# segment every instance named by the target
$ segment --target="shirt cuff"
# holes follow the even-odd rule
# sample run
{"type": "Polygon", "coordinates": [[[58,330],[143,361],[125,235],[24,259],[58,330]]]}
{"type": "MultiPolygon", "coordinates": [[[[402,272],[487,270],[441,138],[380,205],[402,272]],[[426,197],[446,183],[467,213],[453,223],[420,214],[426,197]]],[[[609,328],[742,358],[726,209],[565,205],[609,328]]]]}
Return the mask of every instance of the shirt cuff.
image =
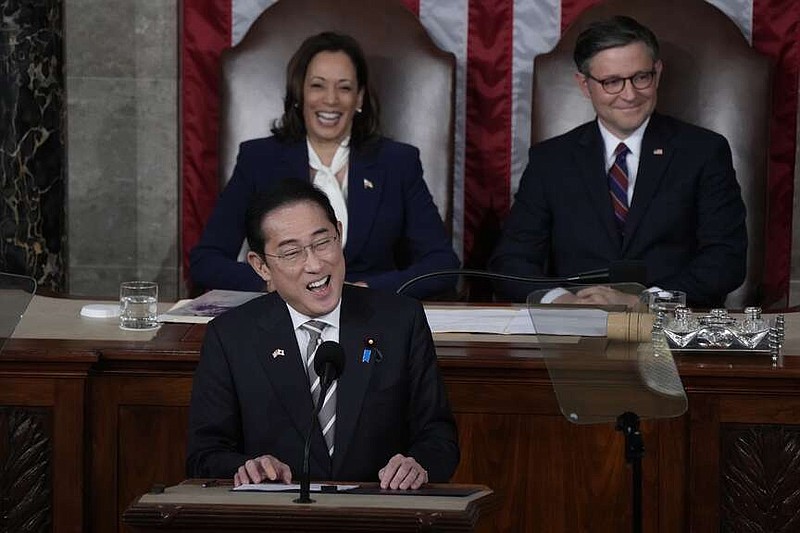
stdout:
{"type": "Polygon", "coordinates": [[[542,304],[549,304],[558,298],[570,292],[565,289],[560,287],[558,287],[548,291],[541,299],[540,302],[542,304]]]}

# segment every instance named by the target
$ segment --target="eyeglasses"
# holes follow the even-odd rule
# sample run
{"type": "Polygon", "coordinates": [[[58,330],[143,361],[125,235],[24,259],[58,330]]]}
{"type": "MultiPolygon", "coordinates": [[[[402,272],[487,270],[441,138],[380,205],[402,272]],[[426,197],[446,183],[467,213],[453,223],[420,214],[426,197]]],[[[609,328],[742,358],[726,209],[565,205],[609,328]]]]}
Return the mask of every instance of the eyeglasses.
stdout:
{"type": "Polygon", "coordinates": [[[589,74],[585,74],[586,77],[600,84],[605,92],[612,95],[621,93],[624,89],[626,82],[629,81],[634,88],[638,90],[643,90],[649,88],[652,84],[655,78],[656,70],[655,69],[648,71],[638,72],[632,76],[626,77],[612,77],[601,80],[596,78],[589,74]]]}
{"type": "Polygon", "coordinates": [[[274,254],[264,253],[265,256],[273,257],[278,259],[290,266],[299,265],[308,258],[308,254],[309,248],[316,255],[322,257],[329,257],[335,250],[335,244],[339,239],[338,234],[320,239],[305,246],[289,249],[279,254],[274,254]]]}

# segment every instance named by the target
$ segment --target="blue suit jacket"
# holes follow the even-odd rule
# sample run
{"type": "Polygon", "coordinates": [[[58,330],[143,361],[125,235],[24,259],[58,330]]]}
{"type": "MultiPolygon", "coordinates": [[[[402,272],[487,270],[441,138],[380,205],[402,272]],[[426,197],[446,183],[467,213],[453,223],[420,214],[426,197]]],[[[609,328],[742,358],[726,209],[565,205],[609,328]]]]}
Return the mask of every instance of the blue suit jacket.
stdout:
{"type": "MultiPolygon", "coordinates": [[[[346,279],[351,282],[364,281],[374,288],[394,291],[406,281],[424,273],[458,267],[459,263],[432,198],[423,179],[418,150],[411,146],[382,138],[376,142],[351,151],[348,175],[348,235],[344,251],[346,263],[346,279]],[[405,249],[410,257],[408,268],[399,269],[395,261],[397,247],[405,249]]],[[[245,215],[248,203],[253,194],[267,192],[280,181],[287,178],[310,180],[306,141],[285,144],[272,137],[250,140],[241,144],[236,166],[231,180],[221,194],[199,242],[190,255],[191,279],[204,288],[262,291],[265,283],[248,264],[235,261],[245,237],[245,215]]],[[[443,278],[419,283],[410,288],[408,295],[423,297],[444,291],[454,286],[456,279],[443,278]]]]}
{"type": "MultiPolygon", "coordinates": [[[[318,425],[312,437],[310,464],[312,479],[324,480],[377,481],[378,472],[395,453],[412,456],[428,471],[430,482],[447,482],[459,462],[457,432],[438,367],[431,334],[421,305],[414,300],[358,287],[344,286],[340,316],[340,342],[345,354],[345,367],[338,381],[334,456],[331,460],[318,425]],[[374,350],[368,362],[362,359],[367,339],[373,339],[381,357],[374,350]]],[[[273,292],[241,306],[215,319],[208,326],[193,384],[187,454],[187,470],[190,477],[230,478],[245,461],[267,453],[289,465],[296,480],[301,471],[304,442],[311,423],[312,399],[292,323],[285,302],[273,292]]]]}
{"type": "MultiPolygon", "coordinates": [[[[644,135],[634,193],[623,235],[616,227],[608,189],[603,142],[596,120],[585,124],[565,134],[537,144],[530,149],[530,158],[502,235],[490,263],[492,270],[525,276],[569,276],[596,269],[608,268],[611,262],[623,260],[644,260],[647,270],[647,285],[687,292],[687,301],[695,305],[709,306],[721,304],[728,293],[740,285],[745,276],[747,239],[744,208],[727,141],[719,134],[655,113],[651,118],[644,135]]],[[[497,289],[505,296],[522,300],[532,287],[520,284],[504,284],[497,289]]]]}

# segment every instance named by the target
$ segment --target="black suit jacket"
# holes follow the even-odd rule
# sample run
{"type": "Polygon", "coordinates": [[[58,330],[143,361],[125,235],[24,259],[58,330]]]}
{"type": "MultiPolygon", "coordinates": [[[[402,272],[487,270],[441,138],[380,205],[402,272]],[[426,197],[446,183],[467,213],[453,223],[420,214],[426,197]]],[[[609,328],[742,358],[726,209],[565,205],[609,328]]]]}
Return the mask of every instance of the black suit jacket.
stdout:
{"type": "MultiPolygon", "coordinates": [[[[331,461],[318,426],[312,437],[310,464],[312,479],[330,480],[376,481],[380,470],[396,452],[413,457],[428,471],[430,482],[446,482],[452,475],[459,460],[456,428],[438,368],[431,334],[421,305],[413,300],[358,287],[344,286],[340,318],[340,341],[346,356],[345,368],[338,382],[334,456],[331,461]],[[366,339],[374,339],[381,355],[373,354],[369,362],[362,362],[366,339]]],[[[230,478],[246,460],[269,453],[289,465],[296,479],[301,470],[304,441],[311,423],[312,398],[287,306],[276,293],[268,294],[222,315],[209,324],[194,380],[190,413],[187,466],[188,476],[230,478]]]]}
{"type": "MultiPolygon", "coordinates": [[[[609,195],[603,142],[596,120],[585,124],[565,134],[537,144],[530,149],[528,165],[522,177],[513,207],[504,227],[502,238],[490,262],[491,269],[501,272],[525,276],[571,276],[582,272],[609,267],[615,261],[644,260],[647,270],[647,285],[685,291],[690,304],[708,306],[721,304],[728,293],[740,285],[745,275],[747,239],[744,208],[727,141],[719,134],[655,113],[645,131],[633,197],[623,234],[617,229],[609,195]]],[[[532,288],[523,284],[504,284],[497,288],[502,295],[521,300],[532,288]]]]}

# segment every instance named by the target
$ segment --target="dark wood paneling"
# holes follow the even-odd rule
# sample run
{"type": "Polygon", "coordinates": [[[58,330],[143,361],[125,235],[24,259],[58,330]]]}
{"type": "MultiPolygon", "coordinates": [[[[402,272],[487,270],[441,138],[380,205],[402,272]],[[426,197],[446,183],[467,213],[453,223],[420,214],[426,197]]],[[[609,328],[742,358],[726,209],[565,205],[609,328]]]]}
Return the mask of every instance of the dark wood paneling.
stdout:
{"type": "Polygon", "coordinates": [[[758,533],[792,533],[800,531],[800,426],[752,425],[746,426],[725,424],[721,432],[721,483],[722,487],[720,529],[727,532],[758,533]]]}
{"type": "MultiPolygon", "coordinates": [[[[52,414],[52,517],[54,531],[118,531],[120,513],[131,499],[155,483],[173,483],[183,475],[187,408],[203,327],[167,324],[150,343],[11,340],[0,360],[0,406],[44,408],[52,414]]],[[[576,426],[561,415],[546,369],[537,351],[523,345],[445,343],[439,349],[440,364],[459,427],[462,457],[455,481],[486,484],[497,491],[499,508],[491,523],[492,531],[615,532],[630,529],[630,471],[622,456],[623,438],[611,425],[576,426]]],[[[644,422],[644,512],[646,532],[718,531],[733,524],[733,512],[744,508],[746,492],[731,489],[721,479],[738,479],[727,468],[746,457],[753,464],[770,464],[768,456],[780,447],[733,438],[727,431],[768,424],[784,440],[800,422],[800,357],[786,357],[780,367],[773,367],[768,358],[680,356],[677,363],[689,397],[689,412],[681,418],[644,422]]],[[[759,528],[777,513],[789,521],[793,507],[774,506],[759,519],[759,528]]],[[[794,448],[783,442],[781,465],[793,465],[794,448]]]]}
{"type": "Polygon", "coordinates": [[[689,529],[694,532],[707,532],[718,531],[719,521],[719,397],[703,394],[694,394],[689,396],[690,409],[689,414],[690,425],[689,438],[689,467],[690,475],[688,499],[690,503],[689,512],[689,529]]]}
{"type": "MultiPolygon", "coordinates": [[[[81,357],[69,355],[72,364],[65,366],[60,362],[53,363],[46,354],[44,360],[22,362],[6,357],[5,352],[0,361],[0,408],[25,413],[46,413],[44,419],[30,418],[25,425],[16,427],[26,430],[26,436],[35,440],[36,434],[47,440],[46,448],[42,442],[24,444],[7,432],[0,433],[6,439],[6,449],[10,457],[23,457],[22,464],[38,464],[29,474],[31,478],[4,471],[0,477],[0,485],[5,487],[14,484],[26,485],[34,491],[34,485],[29,485],[42,467],[47,476],[47,485],[42,485],[46,503],[39,502],[37,495],[36,513],[42,512],[48,515],[47,523],[53,528],[35,528],[0,527],[0,531],[29,531],[51,530],[57,532],[78,533],[84,531],[85,458],[86,450],[84,416],[87,361],[81,357]]],[[[38,514],[29,514],[28,519],[38,523],[38,514]]],[[[14,468],[20,459],[14,458],[14,468]]],[[[0,512],[0,524],[4,515],[0,512]]],[[[40,485],[35,485],[37,491],[40,485]]]]}
{"type": "Polygon", "coordinates": [[[689,454],[688,438],[689,422],[690,416],[684,416],[659,421],[658,457],[659,456],[657,477],[658,489],[658,527],[656,531],[666,533],[670,532],[681,533],[687,530],[687,488],[689,476],[688,458],[689,454]]]}
{"type": "Polygon", "coordinates": [[[526,523],[525,516],[530,507],[525,476],[517,475],[514,469],[507,468],[509,463],[513,463],[519,471],[528,472],[527,458],[528,438],[531,432],[530,420],[525,416],[498,414],[460,414],[456,406],[456,413],[462,457],[460,465],[453,479],[454,482],[466,482],[467,478],[478,484],[478,479],[485,479],[497,495],[500,506],[494,517],[494,531],[501,532],[523,531],[520,526],[526,523]]]}
{"type": "Polygon", "coordinates": [[[53,464],[52,441],[52,411],[48,408],[14,407],[0,407],[0,531],[50,531],[53,521],[52,498],[52,470],[53,464]]]}
{"type": "Polygon", "coordinates": [[[140,372],[137,365],[136,375],[128,376],[117,371],[93,378],[91,391],[92,445],[91,481],[89,499],[93,511],[91,517],[93,531],[113,531],[121,529],[121,514],[134,497],[150,489],[156,483],[176,483],[185,478],[185,452],[188,411],[191,392],[191,374],[164,377],[160,368],[153,376],[140,372]]]}
{"type": "Polygon", "coordinates": [[[119,517],[136,498],[151,489],[155,482],[167,486],[176,485],[185,479],[185,447],[188,423],[188,407],[131,405],[126,405],[119,408],[118,432],[119,442],[118,462],[119,468],[119,492],[116,509],[119,517]]]}

